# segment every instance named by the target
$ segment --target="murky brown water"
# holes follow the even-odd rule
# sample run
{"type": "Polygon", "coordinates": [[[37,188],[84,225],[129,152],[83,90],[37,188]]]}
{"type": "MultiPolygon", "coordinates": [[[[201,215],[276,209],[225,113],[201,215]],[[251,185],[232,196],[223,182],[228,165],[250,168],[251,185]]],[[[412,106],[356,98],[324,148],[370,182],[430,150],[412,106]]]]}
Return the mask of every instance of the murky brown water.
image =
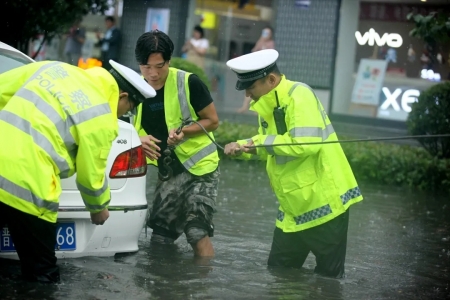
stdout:
{"type": "MultiPolygon", "coordinates": [[[[7,278],[7,273],[20,271],[17,263],[0,259],[0,299],[221,299],[450,299],[450,201],[400,189],[389,189],[369,184],[361,184],[365,200],[351,209],[346,268],[347,279],[342,280],[326,279],[312,274],[316,262],[311,254],[303,270],[281,268],[272,270],[266,267],[277,209],[274,197],[263,168],[258,166],[222,160],[220,194],[218,200],[218,212],[215,218],[216,231],[213,240],[217,256],[210,261],[195,260],[183,235],[174,246],[153,247],[142,232],[139,252],[110,258],[89,258],[60,260],[63,284],[49,286],[18,283],[7,278]]],[[[156,174],[153,169],[149,174],[156,174]]]]}

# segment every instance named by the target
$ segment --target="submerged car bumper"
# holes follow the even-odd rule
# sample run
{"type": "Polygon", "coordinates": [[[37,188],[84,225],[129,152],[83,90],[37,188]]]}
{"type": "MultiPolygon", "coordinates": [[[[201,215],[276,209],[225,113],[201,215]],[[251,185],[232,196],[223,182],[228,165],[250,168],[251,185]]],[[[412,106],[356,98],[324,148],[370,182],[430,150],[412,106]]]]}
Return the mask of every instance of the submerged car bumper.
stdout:
{"type": "MultiPolygon", "coordinates": [[[[113,256],[117,253],[135,252],[138,251],[138,240],[143,228],[147,212],[147,205],[139,205],[137,206],[112,206],[108,208],[110,216],[104,225],[95,225],[91,223],[90,214],[84,207],[60,207],[58,217],[58,224],[56,241],[55,245],[57,258],[74,258],[88,256],[113,256]],[[123,230],[125,226],[128,230],[123,230]]],[[[0,258],[18,259],[17,253],[11,250],[4,252],[0,252],[0,258]]]]}

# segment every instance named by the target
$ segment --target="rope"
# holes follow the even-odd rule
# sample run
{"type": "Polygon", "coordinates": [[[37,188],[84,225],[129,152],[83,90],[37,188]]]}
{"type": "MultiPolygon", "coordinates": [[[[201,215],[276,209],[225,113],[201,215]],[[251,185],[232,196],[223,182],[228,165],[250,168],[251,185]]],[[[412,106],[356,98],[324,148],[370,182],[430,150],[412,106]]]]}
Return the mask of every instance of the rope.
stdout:
{"type": "MultiPolygon", "coordinates": [[[[333,141],[310,142],[300,143],[285,143],[265,145],[264,144],[251,146],[245,146],[245,148],[250,148],[268,147],[285,146],[304,145],[327,144],[344,143],[367,142],[385,141],[396,140],[418,139],[421,138],[449,138],[450,134],[438,134],[436,135],[418,135],[406,136],[390,137],[386,137],[363,139],[356,139],[333,141]]],[[[208,132],[199,122],[192,120],[183,120],[182,127],[186,126],[190,124],[194,123],[200,126],[200,127],[205,133],[208,137],[219,149],[224,150],[224,147],[220,145],[210,136],[208,132]]]]}
{"type": "Polygon", "coordinates": [[[397,140],[415,139],[422,138],[441,138],[450,137],[450,134],[440,134],[438,135],[420,135],[410,136],[388,137],[375,138],[365,139],[353,139],[349,140],[329,141],[316,142],[294,143],[285,143],[266,145],[262,145],[246,146],[246,148],[270,147],[277,146],[303,145],[325,144],[344,143],[367,142],[397,140]]]}
{"type": "MultiPolygon", "coordinates": [[[[388,137],[375,138],[363,139],[357,139],[334,141],[309,142],[303,143],[285,143],[265,145],[243,146],[246,148],[252,149],[250,148],[268,147],[304,145],[327,144],[344,143],[369,142],[397,140],[415,139],[424,138],[446,138],[450,137],[450,134],[440,134],[436,135],[420,135],[410,136],[388,137]]],[[[168,172],[165,176],[159,172],[158,175],[160,180],[165,181],[169,180],[173,176],[173,171],[170,165],[172,161],[171,157],[170,157],[176,146],[168,146],[163,153],[166,156],[163,160],[165,170],[168,172]]],[[[213,143],[220,149],[224,152],[224,147],[219,144],[211,137],[206,129],[198,122],[194,120],[187,119],[183,120],[182,118],[182,123],[175,133],[179,134],[184,127],[193,123],[197,124],[204,132],[213,143]]]]}

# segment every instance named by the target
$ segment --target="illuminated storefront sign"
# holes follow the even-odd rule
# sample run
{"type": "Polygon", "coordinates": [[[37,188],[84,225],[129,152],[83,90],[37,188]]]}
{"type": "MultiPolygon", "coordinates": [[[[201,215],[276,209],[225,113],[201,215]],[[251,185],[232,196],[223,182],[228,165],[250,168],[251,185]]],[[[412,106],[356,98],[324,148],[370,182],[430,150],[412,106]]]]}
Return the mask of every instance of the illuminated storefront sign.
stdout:
{"type": "Polygon", "coordinates": [[[426,79],[433,81],[439,81],[441,80],[441,76],[440,73],[436,73],[432,70],[422,69],[421,72],[421,78],[426,79]]]}
{"type": "Polygon", "coordinates": [[[355,36],[357,41],[359,45],[364,45],[368,44],[370,46],[374,46],[375,44],[381,47],[387,44],[387,46],[394,48],[398,48],[402,46],[403,40],[400,34],[394,33],[385,33],[381,36],[372,28],[367,32],[365,32],[363,36],[360,31],[355,31],[355,36]]]}
{"type": "Polygon", "coordinates": [[[382,90],[383,93],[386,98],[380,107],[381,110],[385,110],[392,109],[396,111],[400,111],[402,110],[407,113],[411,112],[411,104],[417,101],[417,99],[420,95],[420,91],[416,89],[408,89],[404,90],[400,88],[396,88],[392,93],[387,87],[383,87],[382,90]],[[400,102],[397,100],[401,96],[400,102]]]}

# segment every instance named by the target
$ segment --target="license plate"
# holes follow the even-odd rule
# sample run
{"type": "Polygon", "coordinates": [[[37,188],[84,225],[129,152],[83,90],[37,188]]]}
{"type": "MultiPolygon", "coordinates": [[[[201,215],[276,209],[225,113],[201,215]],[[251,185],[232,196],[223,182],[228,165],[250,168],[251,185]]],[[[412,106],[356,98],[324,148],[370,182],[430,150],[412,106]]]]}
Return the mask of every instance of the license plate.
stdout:
{"type": "MultiPolygon", "coordinates": [[[[55,249],[57,251],[65,250],[63,251],[72,250],[76,250],[75,222],[62,222],[57,224],[55,249]]],[[[0,232],[0,252],[15,252],[16,250],[11,236],[8,227],[4,227],[0,232]]]]}

